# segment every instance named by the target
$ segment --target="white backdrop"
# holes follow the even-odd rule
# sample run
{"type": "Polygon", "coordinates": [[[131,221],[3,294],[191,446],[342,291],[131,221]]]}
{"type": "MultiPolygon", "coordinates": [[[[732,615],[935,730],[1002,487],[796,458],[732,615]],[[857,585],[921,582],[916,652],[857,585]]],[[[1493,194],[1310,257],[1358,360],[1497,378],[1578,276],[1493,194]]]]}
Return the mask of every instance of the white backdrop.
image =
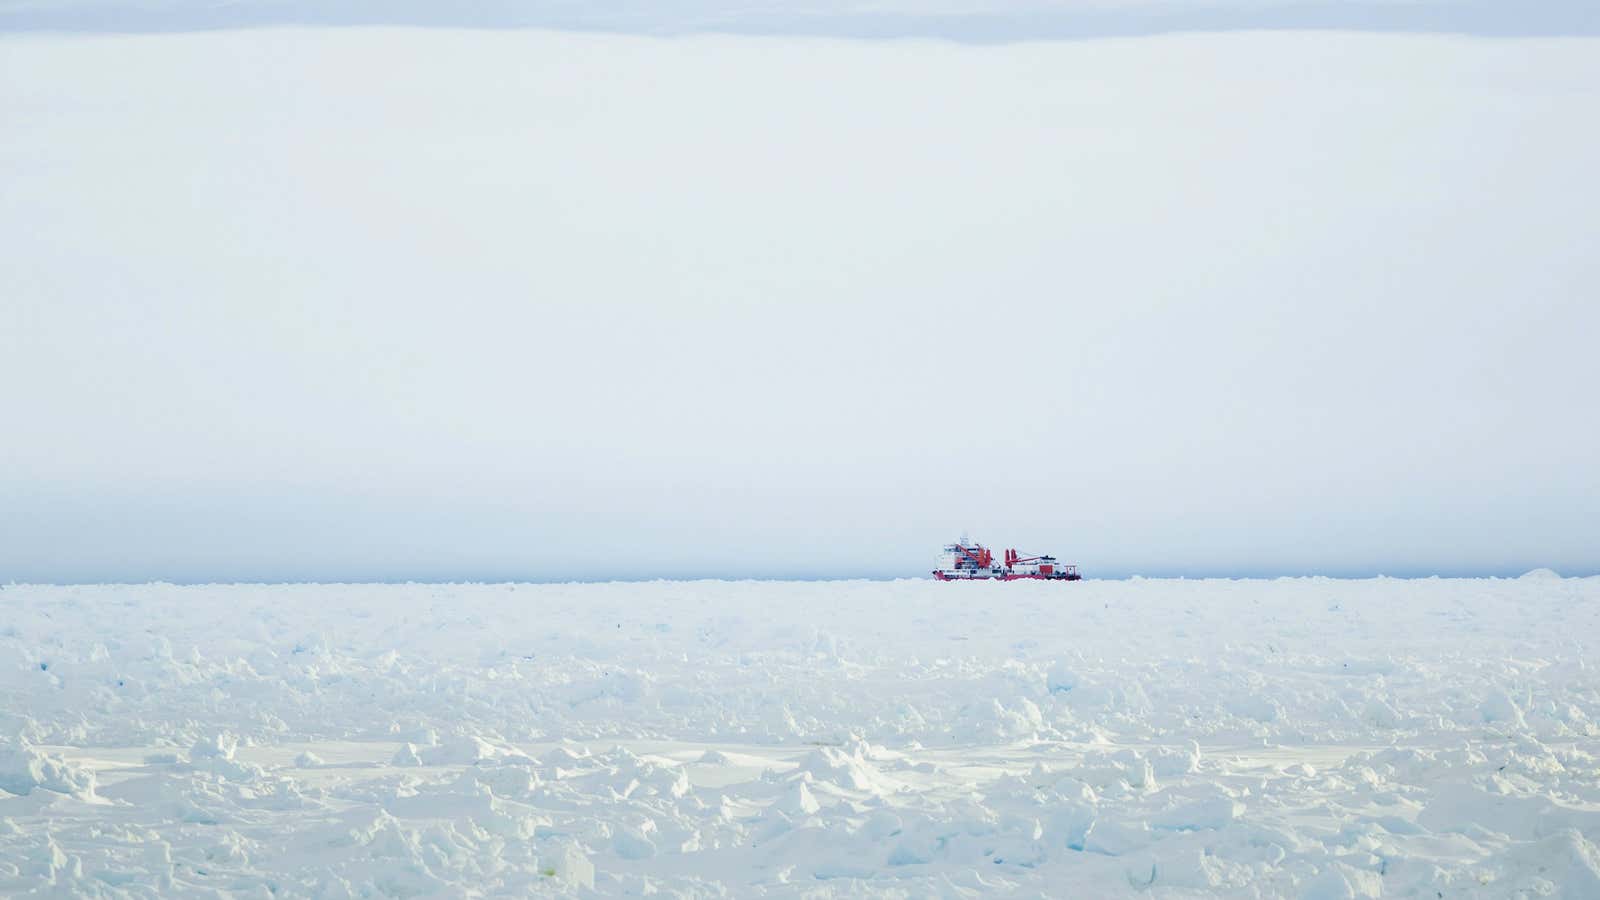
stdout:
{"type": "Polygon", "coordinates": [[[707,574],[918,574],[961,528],[997,545],[1054,552],[1094,573],[1597,571],[1593,523],[1600,509],[1595,228],[1600,46],[1588,39],[1505,41],[1328,34],[1243,34],[969,47],[932,43],[351,29],[0,39],[0,579],[550,578],[707,574]]]}

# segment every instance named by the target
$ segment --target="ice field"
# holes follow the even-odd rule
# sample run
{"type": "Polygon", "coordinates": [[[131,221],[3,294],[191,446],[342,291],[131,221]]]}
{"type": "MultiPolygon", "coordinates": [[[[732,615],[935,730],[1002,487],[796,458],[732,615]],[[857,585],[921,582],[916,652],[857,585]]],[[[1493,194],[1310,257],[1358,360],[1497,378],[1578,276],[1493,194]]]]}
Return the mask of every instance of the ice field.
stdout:
{"type": "Polygon", "coordinates": [[[1517,579],[1020,582],[668,582],[577,585],[6,586],[0,596],[0,893],[72,896],[439,896],[562,894],[717,896],[1598,897],[1600,886],[1600,675],[1590,657],[1600,636],[1600,578],[1563,579],[1542,571],[1517,579]]]}

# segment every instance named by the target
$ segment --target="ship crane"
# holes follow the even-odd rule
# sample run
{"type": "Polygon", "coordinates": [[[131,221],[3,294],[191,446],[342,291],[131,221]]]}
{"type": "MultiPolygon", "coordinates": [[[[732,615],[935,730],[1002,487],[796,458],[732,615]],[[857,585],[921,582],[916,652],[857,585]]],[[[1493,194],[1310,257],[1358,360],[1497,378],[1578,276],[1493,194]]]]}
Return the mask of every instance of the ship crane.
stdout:
{"type": "Polygon", "coordinates": [[[992,563],[992,555],[990,550],[981,546],[969,548],[959,544],[953,545],[963,558],[968,560],[977,568],[990,568],[992,563]]]}

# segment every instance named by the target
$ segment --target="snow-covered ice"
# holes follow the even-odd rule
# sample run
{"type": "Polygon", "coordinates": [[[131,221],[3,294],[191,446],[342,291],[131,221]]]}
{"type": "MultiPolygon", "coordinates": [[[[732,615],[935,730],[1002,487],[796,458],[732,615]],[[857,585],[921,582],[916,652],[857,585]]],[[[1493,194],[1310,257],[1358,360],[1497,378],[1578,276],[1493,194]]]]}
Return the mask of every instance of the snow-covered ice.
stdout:
{"type": "Polygon", "coordinates": [[[991,896],[1600,897],[1600,673],[1587,661],[1600,635],[1600,581],[1539,574],[1521,579],[1134,581],[1039,584],[668,582],[579,585],[7,586],[0,603],[0,892],[128,897],[216,893],[302,897],[669,893],[685,896],[991,896]]]}

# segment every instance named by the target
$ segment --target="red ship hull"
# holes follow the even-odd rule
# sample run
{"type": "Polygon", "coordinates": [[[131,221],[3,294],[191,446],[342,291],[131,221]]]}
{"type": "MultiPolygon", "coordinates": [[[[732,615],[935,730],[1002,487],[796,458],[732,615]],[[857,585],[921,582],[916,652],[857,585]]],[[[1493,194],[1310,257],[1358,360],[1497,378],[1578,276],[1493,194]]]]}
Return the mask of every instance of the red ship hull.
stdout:
{"type": "Polygon", "coordinates": [[[1080,575],[1075,573],[1046,575],[1042,574],[1008,574],[962,577],[950,577],[945,572],[936,570],[932,573],[937,580],[957,582],[962,581],[997,580],[1048,580],[1071,581],[1082,580],[1080,575]]]}

